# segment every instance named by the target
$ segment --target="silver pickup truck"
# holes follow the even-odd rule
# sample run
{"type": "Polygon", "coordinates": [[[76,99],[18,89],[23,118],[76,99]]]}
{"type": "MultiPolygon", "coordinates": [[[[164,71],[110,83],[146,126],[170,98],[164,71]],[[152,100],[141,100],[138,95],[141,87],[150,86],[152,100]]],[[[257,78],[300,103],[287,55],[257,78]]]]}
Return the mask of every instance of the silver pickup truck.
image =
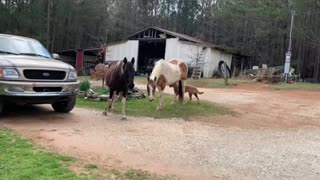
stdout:
{"type": "Polygon", "coordinates": [[[79,83],[77,80],[77,73],[74,68],[70,65],[55,59],[53,57],[41,43],[36,40],[29,38],[4,34],[0,34],[0,112],[1,114],[6,103],[29,104],[51,104],[55,111],[65,113],[69,112],[74,108],[76,100],[76,96],[79,90],[79,83]]]}

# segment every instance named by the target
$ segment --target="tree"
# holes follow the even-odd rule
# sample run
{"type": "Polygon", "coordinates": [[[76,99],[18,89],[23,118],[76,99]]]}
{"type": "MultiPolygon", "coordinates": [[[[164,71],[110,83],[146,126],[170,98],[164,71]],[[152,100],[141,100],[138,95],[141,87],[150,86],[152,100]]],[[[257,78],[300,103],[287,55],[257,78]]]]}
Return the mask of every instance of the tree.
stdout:
{"type": "Polygon", "coordinates": [[[292,64],[303,77],[311,77],[319,80],[320,58],[320,28],[320,0],[314,0],[184,0],[47,0],[43,1],[35,0],[0,0],[0,32],[5,33],[21,35],[35,38],[47,45],[50,51],[79,48],[96,47],[103,43],[112,42],[122,40],[130,34],[136,31],[153,25],[197,37],[218,45],[230,47],[238,50],[240,54],[249,55],[260,64],[264,63],[273,66],[283,65],[288,43],[288,36],[290,24],[290,15],[292,11],[296,11],[296,19],[293,43],[293,49],[292,64]]]}

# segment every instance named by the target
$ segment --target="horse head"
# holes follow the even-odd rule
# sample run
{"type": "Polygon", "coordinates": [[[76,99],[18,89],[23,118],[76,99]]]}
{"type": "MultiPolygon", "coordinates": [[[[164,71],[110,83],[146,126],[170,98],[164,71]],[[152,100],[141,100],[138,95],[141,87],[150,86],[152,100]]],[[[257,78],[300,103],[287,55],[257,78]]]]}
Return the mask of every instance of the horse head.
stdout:
{"type": "Polygon", "coordinates": [[[154,99],[154,95],[156,90],[156,86],[157,78],[156,76],[148,76],[147,91],[149,99],[149,100],[151,103],[154,99]]]}
{"type": "Polygon", "coordinates": [[[123,63],[123,72],[126,78],[128,87],[129,89],[133,89],[134,87],[134,79],[135,71],[134,66],[135,60],[136,59],[132,58],[130,63],[129,61],[128,63],[127,58],[124,58],[123,63]]]}

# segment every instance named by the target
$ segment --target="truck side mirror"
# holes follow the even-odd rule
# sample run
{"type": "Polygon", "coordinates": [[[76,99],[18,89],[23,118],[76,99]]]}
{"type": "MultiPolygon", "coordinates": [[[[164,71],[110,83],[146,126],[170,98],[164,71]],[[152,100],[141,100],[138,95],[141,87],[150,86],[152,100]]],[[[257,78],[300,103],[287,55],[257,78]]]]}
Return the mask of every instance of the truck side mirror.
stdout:
{"type": "Polygon", "coordinates": [[[53,53],[52,56],[53,54],[53,59],[58,60],[60,60],[60,58],[59,54],[53,53]]]}

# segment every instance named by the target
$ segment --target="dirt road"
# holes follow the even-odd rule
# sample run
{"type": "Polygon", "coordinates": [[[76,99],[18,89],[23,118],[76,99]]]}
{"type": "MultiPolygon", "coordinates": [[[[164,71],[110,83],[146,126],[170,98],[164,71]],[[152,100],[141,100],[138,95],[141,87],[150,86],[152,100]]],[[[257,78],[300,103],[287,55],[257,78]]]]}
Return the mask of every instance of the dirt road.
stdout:
{"type": "Polygon", "coordinates": [[[12,111],[0,120],[0,125],[14,130],[26,137],[34,138],[35,142],[52,150],[76,157],[83,161],[97,164],[102,167],[125,167],[145,170],[162,175],[176,175],[184,179],[258,179],[320,179],[320,93],[297,91],[285,92],[262,90],[248,90],[244,88],[233,88],[231,89],[201,89],[206,93],[200,97],[231,108],[238,113],[234,116],[212,117],[206,120],[184,121],[180,119],[168,119],[158,120],[147,118],[130,117],[128,121],[120,121],[120,115],[112,115],[106,118],[102,116],[100,111],[78,108],[74,110],[72,114],[64,115],[52,113],[50,106],[42,106],[12,111]]]}

